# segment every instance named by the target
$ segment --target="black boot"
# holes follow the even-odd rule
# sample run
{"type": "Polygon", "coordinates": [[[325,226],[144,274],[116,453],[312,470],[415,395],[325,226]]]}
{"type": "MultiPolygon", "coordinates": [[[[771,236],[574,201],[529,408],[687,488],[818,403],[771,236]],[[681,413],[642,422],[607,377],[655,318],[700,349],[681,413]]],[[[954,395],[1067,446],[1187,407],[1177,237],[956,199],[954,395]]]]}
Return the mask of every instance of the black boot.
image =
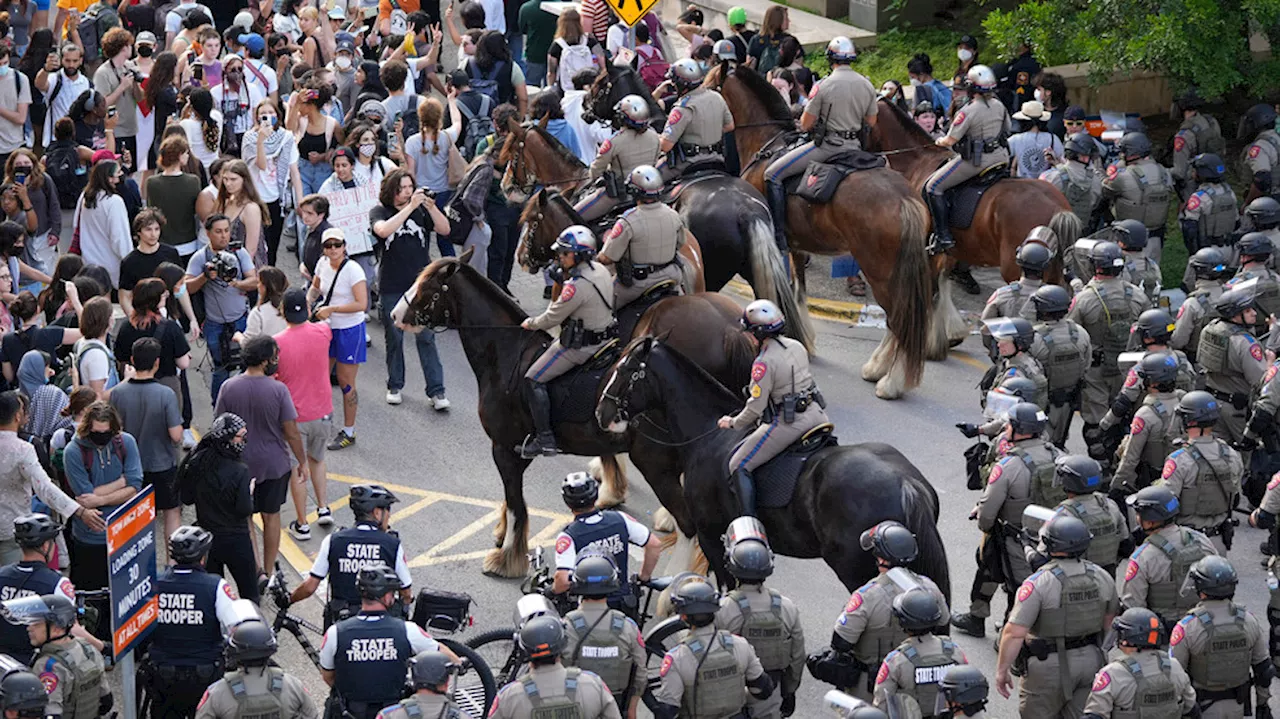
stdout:
{"type": "Polygon", "coordinates": [[[985,627],[985,619],[969,613],[959,613],[951,617],[950,624],[962,633],[976,637],[981,638],[986,636],[985,627]]]}
{"type": "Polygon", "coordinates": [[[971,295],[977,295],[981,293],[981,288],[979,284],[972,274],[968,263],[958,261],[954,267],[949,271],[949,276],[962,290],[971,295]]]}
{"type": "Polygon", "coordinates": [[[735,470],[731,478],[731,489],[739,502],[739,516],[745,516],[756,517],[755,491],[754,482],[750,470],[740,468],[735,470]]]}
{"type": "Polygon", "coordinates": [[[949,223],[949,207],[944,196],[939,195],[927,194],[928,203],[933,219],[933,232],[931,236],[931,242],[928,248],[930,255],[936,255],[949,251],[954,245],[949,223]]]}
{"type": "Polygon", "coordinates": [[[519,449],[523,458],[530,459],[539,456],[555,456],[558,452],[551,422],[551,405],[546,385],[533,380],[526,380],[524,387],[526,397],[535,429],[535,435],[526,441],[519,449]]]}
{"type": "Polygon", "coordinates": [[[768,181],[766,185],[766,195],[774,227],[775,237],[775,242],[781,252],[785,255],[788,251],[788,245],[785,232],[786,226],[786,205],[787,201],[786,192],[782,182],[778,181],[768,181]]]}

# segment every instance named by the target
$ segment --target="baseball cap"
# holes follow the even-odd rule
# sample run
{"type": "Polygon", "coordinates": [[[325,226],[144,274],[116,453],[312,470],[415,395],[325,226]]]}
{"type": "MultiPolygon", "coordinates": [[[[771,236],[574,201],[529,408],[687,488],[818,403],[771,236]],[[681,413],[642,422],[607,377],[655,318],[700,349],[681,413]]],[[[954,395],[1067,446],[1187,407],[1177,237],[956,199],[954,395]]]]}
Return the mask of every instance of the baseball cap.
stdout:
{"type": "Polygon", "coordinates": [[[330,227],[323,232],[321,238],[321,244],[334,239],[345,242],[345,233],[341,228],[335,227],[330,227]]]}
{"type": "Polygon", "coordinates": [[[357,160],[355,154],[350,147],[340,146],[334,149],[331,156],[331,162],[340,157],[346,158],[350,162],[354,164],[357,160]]]}
{"type": "Polygon", "coordinates": [[[307,306],[307,294],[305,290],[298,288],[290,288],[283,294],[282,314],[287,323],[294,324],[303,324],[310,318],[307,306]]]}
{"type": "Polygon", "coordinates": [[[135,45],[150,45],[154,47],[157,43],[157,39],[154,33],[150,31],[143,31],[138,34],[135,40],[135,45]]]}
{"type": "Polygon", "coordinates": [[[974,50],[978,50],[978,41],[971,35],[966,34],[961,37],[957,43],[957,47],[962,45],[970,48],[974,50]]]}
{"type": "Polygon", "coordinates": [[[250,30],[253,26],[253,17],[248,11],[242,11],[237,13],[233,21],[232,25],[241,28],[245,31],[250,30]]]}
{"type": "Polygon", "coordinates": [[[91,164],[96,164],[101,161],[106,160],[118,161],[121,156],[114,153],[109,150],[102,149],[93,153],[91,160],[91,164]]]}
{"type": "Polygon", "coordinates": [[[254,54],[265,52],[265,41],[263,37],[256,33],[240,34],[236,40],[244,46],[247,51],[254,54]]]}
{"type": "Polygon", "coordinates": [[[1063,116],[1064,120],[1085,120],[1087,117],[1086,112],[1083,107],[1076,105],[1071,105],[1066,108],[1063,116]]]}
{"type": "Polygon", "coordinates": [[[734,6],[729,9],[727,13],[727,22],[730,26],[745,25],[747,22],[747,17],[745,9],[739,6],[734,6]]]}
{"type": "Polygon", "coordinates": [[[346,14],[345,10],[336,6],[327,12],[327,16],[333,20],[346,20],[346,14]]]}
{"type": "Polygon", "coordinates": [[[349,52],[354,54],[356,49],[355,37],[349,33],[342,32],[335,35],[336,45],[336,52],[349,52]]]}
{"type": "Polygon", "coordinates": [[[449,75],[448,80],[449,84],[457,88],[469,87],[469,77],[466,71],[460,69],[454,71],[449,75]]]}

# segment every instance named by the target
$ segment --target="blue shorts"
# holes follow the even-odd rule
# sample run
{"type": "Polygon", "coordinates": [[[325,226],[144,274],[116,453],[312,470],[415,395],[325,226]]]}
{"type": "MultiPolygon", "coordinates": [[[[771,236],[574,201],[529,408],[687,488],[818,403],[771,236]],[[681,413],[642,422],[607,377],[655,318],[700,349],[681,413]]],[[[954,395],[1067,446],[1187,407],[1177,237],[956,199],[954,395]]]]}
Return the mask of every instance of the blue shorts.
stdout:
{"type": "Polygon", "coordinates": [[[357,325],[349,328],[333,330],[329,351],[329,357],[342,364],[360,364],[366,362],[366,324],[362,322],[357,325]]]}

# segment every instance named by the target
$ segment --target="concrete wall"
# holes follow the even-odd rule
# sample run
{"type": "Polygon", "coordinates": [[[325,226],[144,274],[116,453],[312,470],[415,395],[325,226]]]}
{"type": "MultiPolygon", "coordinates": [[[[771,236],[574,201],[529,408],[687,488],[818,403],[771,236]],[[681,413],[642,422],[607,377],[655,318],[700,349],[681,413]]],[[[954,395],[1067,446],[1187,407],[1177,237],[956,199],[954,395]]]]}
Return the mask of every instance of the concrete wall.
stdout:
{"type": "MultiPolygon", "coordinates": [[[[876,35],[872,31],[837,22],[828,18],[791,7],[789,14],[791,23],[790,32],[795,35],[806,49],[823,48],[833,36],[844,35],[850,37],[860,49],[875,45],[876,35]]],[[[741,6],[746,10],[749,23],[754,27],[758,27],[766,10],[775,3],[765,0],[660,0],[656,8],[667,25],[673,28],[678,17],[691,4],[703,10],[705,27],[727,28],[726,15],[730,7],[741,6]]],[[[839,11],[834,16],[844,16],[849,10],[849,0],[805,0],[812,3],[839,4],[839,11]]],[[[800,4],[793,0],[787,0],[792,4],[800,4]]]]}
{"type": "Polygon", "coordinates": [[[1069,103],[1083,106],[1091,115],[1103,110],[1139,113],[1144,116],[1169,112],[1173,96],[1172,90],[1167,80],[1161,75],[1144,71],[1135,71],[1127,74],[1116,73],[1103,85],[1092,87],[1088,83],[1089,63],[1049,67],[1044,70],[1062,75],[1067,85],[1069,103]]]}

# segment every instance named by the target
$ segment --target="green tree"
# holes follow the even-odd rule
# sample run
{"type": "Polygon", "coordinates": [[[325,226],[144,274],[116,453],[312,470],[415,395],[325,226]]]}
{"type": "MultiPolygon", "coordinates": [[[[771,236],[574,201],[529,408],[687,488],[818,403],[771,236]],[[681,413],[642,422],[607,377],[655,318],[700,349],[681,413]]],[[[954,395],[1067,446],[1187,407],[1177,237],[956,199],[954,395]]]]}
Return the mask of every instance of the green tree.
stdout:
{"type": "Polygon", "coordinates": [[[1166,74],[1178,90],[1194,86],[1206,97],[1216,97],[1238,88],[1258,93],[1274,90],[1280,77],[1280,60],[1255,62],[1249,54],[1248,37],[1251,30],[1263,32],[1280,55],[1280,0],[1031,0],[1010,11],[993,10],[983,23],[987,34],[1000,49],[1010,49],[1024,39],[1030,40],[1042,65],[1091,62],[1091,82],[1101,82],[1115,73],[1145,70],[1166,74]]]}

